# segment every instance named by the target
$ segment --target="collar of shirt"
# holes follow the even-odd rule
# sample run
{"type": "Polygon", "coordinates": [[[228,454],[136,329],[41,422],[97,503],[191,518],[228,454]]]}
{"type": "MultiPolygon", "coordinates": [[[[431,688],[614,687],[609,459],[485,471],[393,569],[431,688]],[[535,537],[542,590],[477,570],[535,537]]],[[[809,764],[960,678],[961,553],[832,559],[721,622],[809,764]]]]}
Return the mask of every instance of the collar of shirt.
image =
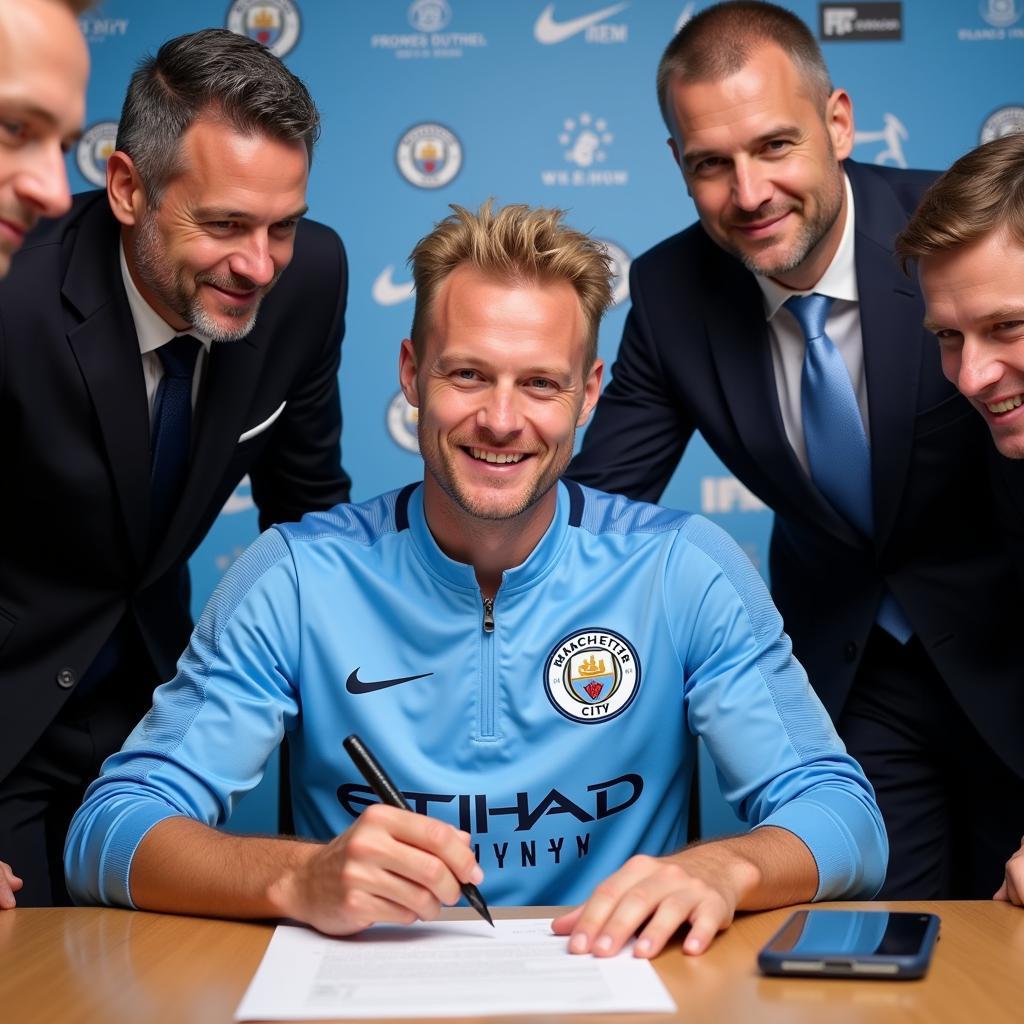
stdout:
{"type": "MultiPolygon", "coordinates": [[[[869,414],[854,253],[855,213],[852,191],[848,180],[844,176],[847,204],[847,215],[837,252],[813,290],[835,299],[827,318],[827,332],[846,364],[853,385],[865,430],[870,437],[869,414]]],[[[807,293],[796,292],[762,276],[754,275],[762,292],[779,407],[786,436],[799,463],[809,474],[802,420],[802,375],[806,344],[802,331],[790,311],[783,309],[783,304],[791,295],[807,293]]]]}
{"type": "Polygon", "coordinates": [[[123,242],[119,242],[120,266],[127,297],[136,330],[140,352],[144,356],[148,353],[153,352],[175,337],[188,334],[199,340],[207,354],[212,344],[211,338],[193,329],[175,330],[152,308],[139,291],[128,269],[123,242]]]}
{"type": "MultiPolygon", "coordinates": [[[[855,213],[853,192],[848,179],[844,173],[844,186],[846,195],[847,213],[843,231],[837,250],[829,266],[811,291],[842,300],[853,302],[859,301],[854,256],[854,235],[855,213]]],[[[763,294],[766,319],[770,321],[782,306],[792,295],[809,293],[790,289],[766,276],[755,274],[755,278],[763,294]]]]}
{"type": "MultiPolygon", "coordinates": [[[[536,545],[523,562],[502,572],[501,594],[505,596],[530,588],[546,578],[558,561],[571,530],[569,523],[572,501],[565,483],[560,481],[556,486],[557,501],[552,521],[536,545]]],[[[430,529],[423,506],[423,488],[421,484],[411,493],[408,504],[409,529],[418,555],[434,577],[457,589],[474,595],[474,600],[478,600],[479,586],[473,566],[455,560],[442,551],[430,529]]]]}

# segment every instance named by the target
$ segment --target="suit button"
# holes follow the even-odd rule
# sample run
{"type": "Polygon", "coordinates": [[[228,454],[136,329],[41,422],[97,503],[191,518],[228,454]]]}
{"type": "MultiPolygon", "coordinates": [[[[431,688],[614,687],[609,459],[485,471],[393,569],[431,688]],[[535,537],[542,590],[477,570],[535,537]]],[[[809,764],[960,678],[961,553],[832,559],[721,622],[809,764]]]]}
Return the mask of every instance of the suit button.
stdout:
{"type": "Polygon", "coordinates": [[[852,663],[856,658],[858,650],[858,647],[856,643],[852,641],[848,641],[844,647],[843,654],[845,661],[852,663]]]}
{"type": "Polygon", "coordinates": [[[61,688],[68,689],[72,688],[77,683],[77,678],[75,672],[69,668],[61,668],[56,675],[56,682],[61,688]]]}

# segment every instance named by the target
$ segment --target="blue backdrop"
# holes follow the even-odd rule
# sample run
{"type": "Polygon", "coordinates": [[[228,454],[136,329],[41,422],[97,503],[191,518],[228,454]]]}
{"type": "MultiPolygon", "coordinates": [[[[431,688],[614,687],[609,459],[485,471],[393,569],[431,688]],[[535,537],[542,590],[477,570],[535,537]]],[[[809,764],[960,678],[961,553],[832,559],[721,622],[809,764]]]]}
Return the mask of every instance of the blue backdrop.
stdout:
{"type": "MultiPolygon", "coordinates": [[[[73,192],[101,185],[128,77],[141,56],[176,34],[224,25],[268,44],[307,83],[323,115],[323,130],[309,185],[310,216],[334,227],[345,240],[352,269],[341,381],[344,414],[343,457],[358,501],[419,476],[414,420],[397,387],[397,352],[412,320],[412,294],[406,259],[414,243],[456,203],[474,207],[486,198],[567,208],[571,224],[609,242],[619,273],[617,304],[603,323],[600,354],[613,361],[628,303],[626,273],[631,257],[696,219],[670,154],[655,99],[654,74],[661,51],[678,26],[709,3],[672,0],[247,0],[186,0],[157,4],[144,0],[106,0],[81,20],[94,62],[88,97],[87,132],[68,160],[73,192]]],[[[852,94],[857,126],[856,159],[892,165],[941,168],[985,138],[1024,127],[1024,0],[907,0],[903,3],[818,3],[796,0],[787,5],[815,29],[836,83],[852,94]]],[[[666,504],[702,511],[732,533],[759,568],[765,566],[770,515],[697,439],[690,447],[663,500],[666,504]]],[[[192,562],[196,613],[225,570],[256,534],[256,521],[247,482],[243,480],[192,562]]],[[[275,771],[235,814],[233,827],[271,829],[275,771]]],[[[704,831],[722,831],[733,821],[707,790],[704,831]]]]}

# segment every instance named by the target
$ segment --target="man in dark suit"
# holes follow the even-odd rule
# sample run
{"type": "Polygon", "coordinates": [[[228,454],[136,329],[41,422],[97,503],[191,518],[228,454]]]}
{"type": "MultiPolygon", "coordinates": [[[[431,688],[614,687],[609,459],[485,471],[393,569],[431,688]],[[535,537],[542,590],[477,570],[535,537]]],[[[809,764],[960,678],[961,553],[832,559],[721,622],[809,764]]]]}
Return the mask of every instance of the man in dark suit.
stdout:
{"type": "Polygon", "coordinates": [[[892,256],[892,244],[933,175],[858,165],[848,159],[854,138],[850,96],[833,86],[813,36],[798,18],[767,3],[729,3],[707,9],[682,28],[663,55],[657,82],[672,149],[701,220],[634,261],[631,278],[632,308],[613,373],[570,474],[582,482],[653,500],[660,495],[694,430],[699,430],[726,465],[776,512],[769,561],[773,591],[798,655],[846,742],[873,782],[891,839],[888,897],[992,896],[999,883],[1007,850],[1015,847],[1018,817],[1004,808],[1024,803],[1024,748],[1018,740],[1024,697],[1016,638],[1020,607],[996,532],[985,472],[986,430],[942,374],[935,346],[921,328],[922,300],[892,256]]]}
{"type": "MultiPolygon", "coordinates": [[[[63,153],[78,136],[84,112],[84,97],[88,67],[88,52],[74,16],[86,5],[58,0],[26,0],[0,5],[0,279],[7,274],[12,256],[34,224],[43,216],[57,217],[67,211],[71,202],[63,153]]],[[[22,881],[0,860],[0,909],[13,907],[22,881]]]]}
{"type": "Polygon", "coordinates": [[[127,93],[105,191],[77,196],[70,214],[31,235],[0,289],[0,441],[4,446],[5,497],[0,514],[0,854],[26,881],[17,901],[29,906],[65,901],[61,856],[67,822],[103,759],[117,748],[149,704],[153,686],[170,677],[191,630],[187,562],[241,477],[249,472],[262,528],[347,499],[350,484],[339,463],[340,412],[337,377],[346,292],[345,252],[335,232],[303,219],[310,158],[318,129],[318,113],[304,85],[258,43],[225,30],[210,30],[171,40],[137,69],[127,93]]]}
{"type": "MultiPolygon", "coordinates": [[[[979,413],[992,434],[991,466],[1000,522],[1014,556],[1019,579],[1024,584],[1024,135],[1012,134],[990,141],[962,156],[932,184],[896,243],[896,252],[906,266],[915,260],[926,308],[925,326],[937,337],[943,372],[979,413]]],[[[1004,880],[994,897],[1024,906],[1024,838],[1019,849],[1007,861],[1004,880]]],[[[1024,809],[1009,807],[1006,813],[1020,823],[1024,818],[1024,809]]]]}

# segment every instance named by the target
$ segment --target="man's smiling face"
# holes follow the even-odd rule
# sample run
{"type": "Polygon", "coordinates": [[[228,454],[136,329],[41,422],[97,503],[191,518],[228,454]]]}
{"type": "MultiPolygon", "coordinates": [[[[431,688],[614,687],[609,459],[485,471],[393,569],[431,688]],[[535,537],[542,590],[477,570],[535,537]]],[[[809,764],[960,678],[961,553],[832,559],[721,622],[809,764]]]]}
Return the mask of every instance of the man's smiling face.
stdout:
{"type": "Polygon", "coordinates": [[[71,201],[63,154],[77,139],[84,114],[84,97],[88,68],[88,51],[69,7],[49,0],[0,0],[0,278],[7,272],[12,254],[20,247],[25,235],[42,216],[57,217],[69,209],[71,201]]]}
{"type": "Polygon", "coordinates": [[[926,305],[926,325],[939,339],[943,371],[987,421],[998,450],[1009,458],[1024,458],[1024,245],[1000,229],[968,245],[920,258],[919,274],[926,305]]]}
{"type": "Polygon", "coordinates": [[[134,279],[145,299],[170,325],[180,330],[192,326],[217,341],[233,341],[245,336],[254,326],[260,303],[292,259],[297,224],[305,210],[308,159],[304,145],[256,135],[243,135],[213,118],[200,118],[185,132],[181,142],[181,169],[164,188],[157,209],[151,209],[143,188],[137,182],[131,194],[132,212],[127,216],[129,265],[134,279]]]}
{"type": "Polygon", "coordinates": [[[789,57],[773,43],[757,48],[739,71],[719,81],[673,82],[669,93],[675,128],[669,143],[706,232],[719,246],[739,258],[751,272],[771,277],[794,288],[812,287],[828,267],[843,231],[845,209],[844,177],[840,161],[849,155],[853,137],[852,106],[843,90],[835,90],[823,108],[789,57]]]}
{"type": "Polygon", "coordinates": [[[474,520],[509,520],[528,512],[542,502],[554,500],[553,487],[571,460],[576,429],[587,419],[600,391],[601,364],[585,369],[585,321],[577,294],[568,281],[508,282],[487,275],[468,265],[461,265],[444,280],[434,300],[421,356],[416,357],[411,340],[403,343],[400,369],[402,386],[408,400],[417,407],[420,450],[426,465],[426,496],[445,505],[452,514],[474,520]]]}

